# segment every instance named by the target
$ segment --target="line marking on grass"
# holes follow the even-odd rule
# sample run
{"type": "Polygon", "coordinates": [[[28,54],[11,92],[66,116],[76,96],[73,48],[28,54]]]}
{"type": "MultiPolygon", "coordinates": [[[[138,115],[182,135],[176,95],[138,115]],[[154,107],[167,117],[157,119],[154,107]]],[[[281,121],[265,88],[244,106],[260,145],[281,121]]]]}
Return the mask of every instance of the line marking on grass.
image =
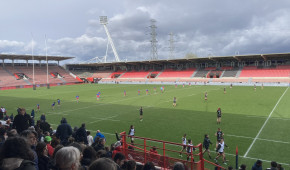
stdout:
{"type": "Polygon", "coordinates": [[[283,97],[288,90],[289,88],[288,86],[287,88],[284,92],[279,99],[271,112],[261,128],[251,144],[245,154],[244,157],[247,157],[248,154],[254,144],[258,138],[260,134],[270,118],[272,114],[276,108],[277,106],[280,102],[283,97]]]}
{"type": "MultiPolygon", "coordinates": [[[[290,144],[290,142],[281,141],[268,139],[258,138],[256,139],[259,140],[270,142],[281,143],[287,144],[290,144]]],[[[253,137],[241,136],[228,134],[226,136],[236,137],[239,138],[254,139],[256,138],[253,137]]]]}

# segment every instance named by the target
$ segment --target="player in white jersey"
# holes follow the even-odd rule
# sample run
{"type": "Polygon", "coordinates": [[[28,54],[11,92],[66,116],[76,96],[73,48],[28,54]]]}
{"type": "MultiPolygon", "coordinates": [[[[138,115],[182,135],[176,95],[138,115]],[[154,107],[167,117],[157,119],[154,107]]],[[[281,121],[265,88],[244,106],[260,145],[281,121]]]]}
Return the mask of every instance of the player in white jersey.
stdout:
{"type": "Polygon", "coordinates": [[[219,141],[219,143],[216,149],[216,151],[218,154],[215,159],[216,163],[217,161],[217,159],[222,156],[223,162],[225,165],[226,163],[227,165],[224,151],[224,147],[226,146],[222,137],[219,141]]]}
{"type": "Polygon", "coordinates": [[[134,141],[134,138],[135,130],[133,125],[131,125],[129,130],[129,134],[128,132],[130,139],[131,137],[131,143],[135,142],[134,141]]]}
{"type": "Polygon", "coordinates": [[[182,150],[180,151],[180,155],[178,156],[182,157],[182,153],[185,149],[186,150],[187,143],[185,142],[187,142],[186,138],[186,134],[184,134],[184,136],[182,138],[182,150]]]}

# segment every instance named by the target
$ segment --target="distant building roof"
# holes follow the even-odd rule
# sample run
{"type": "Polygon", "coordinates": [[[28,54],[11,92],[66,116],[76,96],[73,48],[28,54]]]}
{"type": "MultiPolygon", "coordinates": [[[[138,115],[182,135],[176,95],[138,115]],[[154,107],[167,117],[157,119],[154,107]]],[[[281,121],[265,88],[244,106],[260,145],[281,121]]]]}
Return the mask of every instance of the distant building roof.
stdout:
{"type": "MultiPolygon", "coordinates": [[[[26,55],[10,54],[0,54],[0,60],[7,60],[5,59],[11,60],[42,60],[46,61],[46,56],[35,55],[31,56],[33,55],[26,55]],[[32,58],[33,56],[33,59],[32,58]]],[[[50,61],[61,61],[74,58],[76,57],[70,57],[54,56],[47,56],[47,60],[50,61]]]]}

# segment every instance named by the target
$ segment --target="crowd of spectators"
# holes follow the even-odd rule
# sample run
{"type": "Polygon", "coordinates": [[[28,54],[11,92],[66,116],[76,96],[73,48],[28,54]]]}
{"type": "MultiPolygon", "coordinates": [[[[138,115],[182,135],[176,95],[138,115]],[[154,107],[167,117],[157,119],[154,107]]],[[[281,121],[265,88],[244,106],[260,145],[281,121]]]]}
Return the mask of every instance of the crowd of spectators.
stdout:
{"type": "MultiPolygon", "coordinates": [[[[87,131],[84,123],[78,128],[72,128],[65,118],[62,118],[56,130],[53,130],[48,122],[46,122],[45,115],[34,124],[34,111],[31,115],[27,114],[25,108],[17,108],[18,113],[12,122],[9,118],[4,124],[0,122],[0,170],[85,170],[133,170],[137,169],[150,170],[155,170],[156,168],[152,162],[148,162],[142,166],[138,164],[133,160],[126,160],[126,158],[121,152],[121,141],[116,132],[117,142],[108,147],[106,144],[106,139],[99,129],[94,138],[89,131],[87,131]]],[[[182,162],[176,162],[173,167],[174,170],[183,170],[187,169],[182,162]]],[[[283,170],[282,166],[275,162],[271,162],[270,170],[283,170]]],[[[259,160],[253,165],[252,170],[262,170],[262,161],[259,160]]],[[[154,146],[149,152],[153,154],[158,154],[154,146]]],[[[246,165],[241,165],[240,169],[246,170],[246,165]]]]}

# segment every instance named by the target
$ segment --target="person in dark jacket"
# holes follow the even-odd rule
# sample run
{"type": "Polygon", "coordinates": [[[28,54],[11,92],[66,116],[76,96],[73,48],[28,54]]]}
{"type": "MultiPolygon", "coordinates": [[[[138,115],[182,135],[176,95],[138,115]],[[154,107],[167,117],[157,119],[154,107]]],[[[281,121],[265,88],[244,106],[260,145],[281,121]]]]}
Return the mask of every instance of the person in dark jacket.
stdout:
{"type": "Polygon", "coordinates": [[[30,116],[31,115],[26,114],[26,112],[24,108],[21,108],[19,113],[21,114],[16,115],[14,119],[12,128],[16,129],[19,134],[23,131],[28,129],[30,125],[31,127],[32,125],[32,120],[30,116]]]}
{"type": "Polygon", "coordinates": [[[255,164],[252,166],[252,170],[262,170],[262,161],[261,160],[257,160],[255,164]]]}
{"type": "Polygon", "coordinates": [[[39,143],[38,143],[36,147],[36,151],[38,158],[38,166],[39,170],[50,170],[50,161],[51,161],[49,157],[48,156],[48,150],[46,144],[47,143],[41,142],[39,143]]]}
{"type": "Polygon", "coordinates": [[[105,144],[105,139],[104,138],[100,138],[98,145],[97,144],[94,148],[97,153],[99,150],[105,150],[104,146],[105,144]]]}
{"type": "Polygon", "coordinates": [[[56,136],[61,140],[61,144],[65,146],[67,145],[68,139],[72,134],[72,129],[71,127],[67,122],[65,118],[64,117],[61,121],[61,124],[57,127],[56,136]]]}
{"type": "Polygon", "coordinates": [[[0,165],[0,169],[7,170],[13,170],[20,167],[21,165],[23,170],[36,170],[35,165],[33,161],[34,157],[33,151],[31,150],[29,145],[24,138],[20,137],[9,137],[5,142],[1,150],[0,154],[0,158],[1,162],[0,165]]]}
{"type": "Polygon", "coordinates": [[[87,145],[88,144],[87,135],[85,127],[85,123],[83,123],[80,128],[76,131],[76,141],[81,143],[82,142],[87,145]]]}
{"type": "Polygon", "coordinates": [[[205,134],[205,137],[203,143],[203,147],[206,149],[203,151],[203,155],[205,152],[208,152],[208,155],[210,159],[211,159],[209,147],[210,143],[211,145],[212,143],[209,138],[209,135],[205,134]]]}

